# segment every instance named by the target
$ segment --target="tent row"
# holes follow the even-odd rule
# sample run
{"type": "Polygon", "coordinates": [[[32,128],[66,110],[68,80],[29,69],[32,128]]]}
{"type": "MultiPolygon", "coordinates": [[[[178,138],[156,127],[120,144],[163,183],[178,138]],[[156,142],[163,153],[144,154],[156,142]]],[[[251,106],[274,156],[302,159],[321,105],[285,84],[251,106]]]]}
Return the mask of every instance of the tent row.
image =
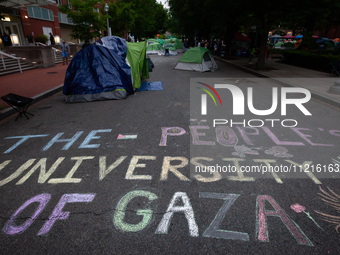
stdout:
{"type": "Polygon", "coordinates": [[[185,51],[184,44],[183,46],[182,40],[175,38],[170,38],[172,39],[167,39],[163,40],[159,39],[148,39],[147,42],[146,54],[152,54],[165,55],[165,51],[166,53],[168,51],[170,55],[176,55],[185,51]]]}
{"type": "Polygon", "coordinates": [[[132,43],[126,42],[126,40],[115,36],[109,36],[100,39],[93,44],[80,50],[74,57],[67,69],[65,77],[63,92],[67,97],[66,102],[81,102],[110,99],[124,99],[129,94],[133,94],[135,89],[141,88],[141,80],[149,78],[148,65],[148,61],[146,57],[146,42],[132,43]]]}
{"type": "MultiPolygon", "coordinates": [[[[146,42],[132,43],[126,42],[126,40],[115,36],[109,36],[96,41],[94,44],[84,48],[75,55],[68,67],[65,76],[63,92],[66,96],[66,102],[84,102],[111,99],[125,99],[127,95],[132,94],[141,87],[141,81],[149,77],[148,60],[146,56],[147,49],[146,42]]],[[[216,70],[218,67],[211,53],[208,49],[200,47],[188,49],[179,60],[175,68],[177,70],[186,70],[202,72],[216,70]]]]}

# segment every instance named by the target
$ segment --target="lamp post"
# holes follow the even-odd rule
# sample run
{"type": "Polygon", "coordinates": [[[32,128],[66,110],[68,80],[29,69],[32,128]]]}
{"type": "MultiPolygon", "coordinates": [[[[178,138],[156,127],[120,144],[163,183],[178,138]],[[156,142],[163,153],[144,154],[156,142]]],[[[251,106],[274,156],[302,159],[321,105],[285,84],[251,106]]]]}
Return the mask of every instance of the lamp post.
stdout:
{"type": "MultiPolygon", "coordinates": [[[[107,26],[108,36],[111,36],[111,30],[109,26],[109,18],[107,18],[107,26]]],[[[107,15],[108,15],[109,7],[106,2],[104,9],[107,15]]]]}

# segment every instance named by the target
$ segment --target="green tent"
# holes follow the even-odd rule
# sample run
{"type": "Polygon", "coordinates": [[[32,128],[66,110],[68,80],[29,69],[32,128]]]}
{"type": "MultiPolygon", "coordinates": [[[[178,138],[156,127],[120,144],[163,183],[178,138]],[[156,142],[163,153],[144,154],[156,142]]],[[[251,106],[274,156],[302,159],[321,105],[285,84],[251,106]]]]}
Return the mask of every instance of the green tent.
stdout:
{"type": "Polygon", "coordinates": [[[146,48],[146,54],[156,54],[161,55],[163,54],[163,50],[161,45],[157,42],[155,43],[149,44],[146,48]]]}
{"type": "Polygon", "coordinates": [[[171,43],[175,41],[174,39],[165,39],[164,41],[164,45],[167,44],[173,44],[175,43],[171,43]]]}
{"type": "Polygon", "coordinates": [[[286,42],[288,43],[284,43],[282,47],[289,48],[295,48],[294,44],[291,42],[286,42]]]}
{"type": "Polygon", "coordinates": [[[186,51],[180,59],[178,63],[175,67],[176,70],[189,70],[202,72],[209,71],[215,71],[218,67],[211,53],[208,49],[201,47],[195,47],[186,51]]]}
{"type": "Polygon", "coordinates": [[[159,44],[161,44],[162,47],[164,44],[164,40],[162,39],[155,39],[157,40],[159,44]]]}
{"type": "Polygon", "coordinates": [[[183,50],[184,49],[183,44],[181,39],[177,39],[177,38],[173,41],[175,41],[175,45],[174,45],[177,51],[178,50],[183,50]]]}
{"type": "Polygon", "coordinates": [[[127,59],[129,64],[131,68],[131,71],[133,83],[133,87],[136,89],[140,88],[141,84],[141,80],[149,78],[148,66],[148,62],[146,58],[146,42],[144,41],[145,42],[141,42],[135,43],[127,42],[127,59]]]}

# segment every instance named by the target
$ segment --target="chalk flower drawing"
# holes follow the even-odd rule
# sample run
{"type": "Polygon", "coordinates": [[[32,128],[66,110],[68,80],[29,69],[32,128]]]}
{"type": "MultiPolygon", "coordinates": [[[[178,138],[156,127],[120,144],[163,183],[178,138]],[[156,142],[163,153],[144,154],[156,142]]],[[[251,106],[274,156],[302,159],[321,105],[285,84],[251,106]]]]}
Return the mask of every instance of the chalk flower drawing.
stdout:
{"type": "MultiPolygon", "coordinates": [[[[332,207],[339,213],[340,213],[340,195],[337,194],[332,190],[328,187],[329,192],[326,191],[319,187],[322,193],[318,193],[318,196],[319,194],[321,200],[325,202],[332,207]]],[[[315,210],[315,212],[319,214],[321,220],[331,223],[335,225],[335,230],[339,233],[338,228],[339,230],[340,224],[340,217],[338,216],[328,214],[318,211],[315,210]]]]}
{"type": "Polygon", "coordinates": [[[293,209],[296,213],[300,213],[306,210],[306,207],[303,206],[296,203],[296,204],[290,206],[292,210],[293,209]]]}
{"type": "Polygon", "coordinates": [[[273,155],[276,157],[282,158],[293,157],[293,155],[289,154],[287,149],[283,147],[279,146],[274,146],[270,148],[271,149],[265,151],[266,154],[273,155]]]}
{"type": "Polygon", "coordinates": [[[247,155],[244,154],[258,155],[260,154],[256,151],[243,145],[241,146],[234,146],[234,148],[236,151],[237,152],[233,152],[232,155],[237,156],[239,156],[243,158],[247,155]]]}
{"type": "Polygon", "coordinates": [[[297,213],[299,213],[304,212],[307,216],[309,218],[313,221],[316,225],[317,226],[321,229],[323,230],[316,222],[309,213],[305,211],[306,209],[307,208],[297,203],[295,204],[290,206],[292,210],[293,210],[297,213]]]}

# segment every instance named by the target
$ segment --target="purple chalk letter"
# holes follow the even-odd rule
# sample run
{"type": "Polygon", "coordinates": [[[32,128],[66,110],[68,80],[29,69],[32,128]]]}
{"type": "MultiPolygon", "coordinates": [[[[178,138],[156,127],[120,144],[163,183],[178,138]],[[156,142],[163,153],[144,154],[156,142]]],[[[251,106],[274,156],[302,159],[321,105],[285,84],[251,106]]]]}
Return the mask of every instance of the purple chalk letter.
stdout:
{"type": "Polygon", "coordinates": [[[66,203],[85,202],[91,202],[94,198],[96,194],[64,194],[61,198],[50,216],[48,221],[45,224],[39,232],[38,235],[42,235],[48,233],[51,228],[55,222],[56,220],[60,220],[67,219],[69,215],[70,212],[66,211],[63,212],[62,210],[66,203]]]}
{"type": "Polygon", "coordinates": [[[23,233],[26,229],[30,227],[31,224],[35,221],[38,216],[42,211],[51,197],[51,195],[49,194],[44,193],[36,196],[32,198],[27,201],[15,212],[7,223],[4,228],[4,232],[7,234],[11,235],[15,234],[19,234],[23,233]],[[19,214],[28,206],[34,202],[38,202],[39,204],[38,208],[37,208],[32,216],[20,226],[15,226],[14,222],[19,214]]]}
{"type": "Polygon", "coordinates": [[[179,136],[185,134],[186,132],[183,128],[177,127],[162,127],[162,135],[161,140],[159,146],[168,146],[166,145],[167,141],[167,136],[179,136]],[[167,131],[171,130],[172,132],[170,133],[167,131]],[[177,132],[178,131],[180,132],[177,132]]]}

